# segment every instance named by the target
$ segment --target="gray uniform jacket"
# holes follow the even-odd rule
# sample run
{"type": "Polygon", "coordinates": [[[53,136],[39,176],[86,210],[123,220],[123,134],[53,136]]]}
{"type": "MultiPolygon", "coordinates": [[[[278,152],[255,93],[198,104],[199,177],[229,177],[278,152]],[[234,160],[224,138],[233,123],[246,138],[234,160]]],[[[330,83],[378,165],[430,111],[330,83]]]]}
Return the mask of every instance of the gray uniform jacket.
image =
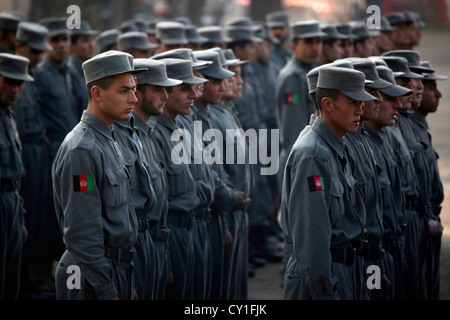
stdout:
{"type": "Polygon", "coordinates": [[[270,61],[277,65],[280,70],[288,63],[292,55],[290,51],[283,49],[279,46],[274,44],[273,49],[269,56],[270,61]]]}
{"type": "Polygon", "coordinates": [[[352,272],[351,267],[337,262],[332,262],[331,248],[346,248],[355,240],[364,234],[364,223],[361,219],[360,210],[364,211],[364,207],[354,207],[353,200],[356,190],[356,186],[348,165],[350,159],[345,154],[346,146],[344,140],[339,138],[320,118],[316,118],[310,130],[300,139],[295,144],[288,158],[284,176],[281,206],[281,220],[280,225],[288,243],[293,243],[293,253],[287,265],[285,281],[285,299],[351,299],[353,288],[352,272]]]}
{"type": "Polygon", "coordinates": [[[124,165],[123,156],[117,143],[114,139],[113,131],[102,121],[89,113],[84,112],[80,122],[67,136],[56,156],[52,168],[53,189],[56,213],[66,246],[66,251],[60,260],[67,264],[74,264],[80,267],[82,276],[87,284],[95,293],[96,299],[110,298],[119,294],[120,288],[127,287],[130,283],[116,283],[115,276],[119,271],[112,259],[105,257],[105,249],[110,248],[120,248],[124,250],[131,250],[137,238],[137,223],[135,211],[132,204],[129,180],[129,175],[124,165]]]}
{"type": "Polygon", "coordinates": [[[381,170],[374,157],[373,153],[373,149],[368,136],[364,128],[359,127],[357,132],[353,134],[347,133],[344,138],[349,148],[350,153],[355,160],[356,166],[355,179],[360,186],[364,196],[364,200],[366,211],[366,226],[368,233],[366,240],[372,249],[381,248],[381,241],[383,233],[383,207],[378,175],[381,170]]]}
{"type": "Polygon", "coordinates": [[[34,76],[36,86],[41,104],[41,110],[48,137],[50,138],[52,145],[51,160],[53,158],[65,137],[77,124],[80,120],[83,108],[80,94],[74,85],[74,74],[73,69],[66,64],[61,69],[57,64],[45,56],[35,70],[34,76]]]}
{"type": "Polygon", "coordinates": [[[189,132],[191,140],[191,148],[190,152],[191,162],[189,166],[193,177],[197,186],[197,191],[201,201],[199,205],[200,208],[209,208],[214,199],[214,183],[210,165],[206,163],[205,159],[203,158],[204,154],[204,149],[205,147],[202,139],[203,135],[203,131],[195,132],[194,123],[194,115],[192,109],[189,114],[176,116],[176,121],[180,128],[187,130],[189,132]],[[197,134],[197,138],[193,137],[197,134]]]}
{"type": "Polygon", "coordinates": [[[432,144],[431,134],[430,136],[428,124],[425,118],[421,117],[418,113],[414,112],[410,116],[412,124],[422,145],[426,145],[427,165],[428,171],[430,172],[431,186],[431,197],[430,201],[433,215],[431,217],[437,220],[440,220],[439,215],[441,210],[441,206],[444,199],[444,193],[443,186],[440,175],[438,166],[438,162],[439,156],[435,150],[432,144]]]}
{"type": "Polygon", "coordinates": [[[201,200],[196,189],[195,181],[187,164],[182,163],[178,164],[173,163],[171,156],[172,149],[180,142],[172,141],[171,139],[172,133],[179,128],[175,121],[170,120],[166,115],[160,115],[155,117],[158,124],[155,128],[155,141],[159,151],[162,161],[165,163],[167,171],[168,193],[168,211],[183,212],[191,212],[200,205],[201,200]]]}
{"type": "MultiPolygon", "coordinates": [[[[232,184],[229,180],[228,174],[225,171],[223,165],[217,162],[213,162],[211,166],[212,171],[211,172],[213,178],[214,186],[214,200],[211,204],[211,208],[217,209],[219,211],[225,211],[230,209],[237,203],[237,198],[234,192],[232,184]]],[[[198,107],[194,104],[192,109],[193,113],[194,121],[201,121],[203,130],[202,135],[205,135],[206,130],[212,129],[211,116],[210,109],[210,105],[206,108],[198,107]]],[[[211,142],[206,142],[205,145],[208,146],[211,142]]]]}
{"type": "Polygon", "coordinates": [[[149,124],[145,123],[142,119],[135,115],[135,118],[134,124],[141,142],[143,151],[147,160],[150,165],[148,168],[153,189],[155,193],[156,203],[149,213],[149,221],[151,224],[155,223],[159,223],[162,227],[166,226],[166,216],[168,208],[167,196],[168,188],[166,179],[165,166],[161,160],[156,148],[154,139],[154,125],[156,125],[156,121],[148,121],[149,124]],[[148,125],[153,123],[153,126],[148,125]]]}

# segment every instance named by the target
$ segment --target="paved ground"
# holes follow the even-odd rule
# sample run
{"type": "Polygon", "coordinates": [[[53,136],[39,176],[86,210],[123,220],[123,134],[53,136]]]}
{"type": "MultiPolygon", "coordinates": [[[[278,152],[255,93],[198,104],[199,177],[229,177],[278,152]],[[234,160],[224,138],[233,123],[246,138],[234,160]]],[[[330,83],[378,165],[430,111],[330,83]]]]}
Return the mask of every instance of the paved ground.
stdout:
{"type": "MultiPolygon", "coordinates": [[[[428,120],[432,135],[435,148],[440,156],[439,163],[439,167],[444,186],[445,194],[445,199],[441,215],[441,219],[444,225],[444,235],[442,243],[441,256],[441,300],[450,300],[450,142],[450,80],[438,82],[438,87],[443,96],[441,99],[438,111],[434,114],[430,115],[428,120]]],[[[425,31],[423,37],[421,45],[415,49],[421,53],[421,60],[428,60],[439,74],[450,76],[450,30],[444,31],[425,31]]],[[[280,264],[275,264],[271,263],[262,268],[256,269],[255,277],[249,280],[249,300],[283,300],[283,291],[279,284],[279,274],[280,264]]]]}

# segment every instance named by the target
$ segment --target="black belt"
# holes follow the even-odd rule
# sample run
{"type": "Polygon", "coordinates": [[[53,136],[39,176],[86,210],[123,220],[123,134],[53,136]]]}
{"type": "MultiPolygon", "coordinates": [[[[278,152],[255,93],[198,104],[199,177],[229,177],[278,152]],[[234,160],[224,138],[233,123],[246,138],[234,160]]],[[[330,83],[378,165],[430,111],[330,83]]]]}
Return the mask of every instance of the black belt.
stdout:
{"type": "Polygon", "coordinates": [[[195,210],[194,208],[195,217],[197,218],[204,219],[208,219],[210,216],[211,212],[210,208],[196,208],[195,210]]]}
{"type": "Polygon", "coordinates": [[[344,264],[347,265],[351,265],[357,252],[356,248],[351,247],[350,245],[345,248],[341,248],[333,247],[330,248],[330,252],[332,257],[332,261],[338,263],[344,264]]]}
{"type": "Polygon", "coordinates": [[[3,192],[14,192],[18,190],[19,190],[20,182],[20,178],[14,179],[1,178],[0,183],[0,191],[3,192]]]}
{"type": "Polygon", "coordinates": [[[130,249],[114,248],[106,248],[105,251],[105,257],[118,260],[118,261],[131,262],[133,259],[135,254],[135,250],[134,248],[130,249]]]}
{"type": "Polygon", "coordinates": [[[357,240],[356,242],[352,243],[352,247],[356,249],[356,254],[362,256],[366,259],[371,260],[377,260],[383,258],[384,254],[384,249],[378,246],[374,246],[369,244],[368,241],[364,240],[357,240]]]}
{"type": "Polygon", "coordinates": [[[194,221],[195,223],[195,218],[193,212],[186,212],[180,213],[180,211],[169,211],[168,215],[167,216],[167,223],[170,224],[181,227],[183,227],[189,230],[192,228],[194,221]]]}
{"type": "Polygon", "coordinates": [[[154,241],[158,241],[164,243],[166,243],[168,239],[170,233],[170,229],[157,224],[157,222],[153,222],[149,224],[148,230],[151,236],[154,241]]]}

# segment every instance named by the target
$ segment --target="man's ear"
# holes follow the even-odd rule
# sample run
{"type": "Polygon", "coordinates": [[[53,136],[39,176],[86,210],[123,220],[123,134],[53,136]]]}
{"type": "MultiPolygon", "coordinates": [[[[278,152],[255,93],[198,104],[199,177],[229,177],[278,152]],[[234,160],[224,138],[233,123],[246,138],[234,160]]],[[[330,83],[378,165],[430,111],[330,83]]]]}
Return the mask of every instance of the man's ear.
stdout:
{"type": "Polygon", "coordinates": [[[325,97],[321,99],[322,111],[325,112],[331,112],[331,109],[332,111],[334,105],[334,101],[329,97],[325,97]]]}
{"type": "Polygon", "coordinates": [[[138,104],[140,104],[142,102],[143,94],[140,90],[137,90],[133,93],[135,93],[136,97],[138,100],[138,104]]]}
{"type": "Polygon", "coordinates": [[[103,91],[99,86],[95,86],[95,84],[91,89],[91,94],[93,101],[98,102],[102,102],[103,99],[102,95],[103,91]]]}

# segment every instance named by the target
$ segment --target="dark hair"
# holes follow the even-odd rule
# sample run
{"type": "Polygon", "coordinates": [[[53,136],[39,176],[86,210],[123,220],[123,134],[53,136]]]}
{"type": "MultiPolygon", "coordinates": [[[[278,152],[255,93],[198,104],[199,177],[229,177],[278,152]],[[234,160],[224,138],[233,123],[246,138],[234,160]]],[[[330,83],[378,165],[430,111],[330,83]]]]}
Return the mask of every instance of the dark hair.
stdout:
{"type": "Polygon", "coordinates": [[[115,76],[111,76],[109,77],[103,78],[87,84],[87,92],[89,100],[89,101],[92,99],[91,90],[93,86],[97,86],[104,90],[107,90],[112,84],[115,80],[115,76]]]}
{"type": "Polygon", "coordinates": [[[338,97],[341,92],[337,90],[333,89],[329,89],[321,88],[317,87],[316,92],[316,106],[320,109],[318,110],[322,111],[322,107],[321,102],[323,98],[328,97],[332,99],[334,101],[336,101],[338,97]]]}
{"type": "Polygon", "coordinates": [[[228,49],[232,49],[234,52],[234,48],[237,47],[243,48],[248,44],[252,42],[249,40],[237,40],[239,41],[234,41],[227,43],[227,47],[228,49]]]}

